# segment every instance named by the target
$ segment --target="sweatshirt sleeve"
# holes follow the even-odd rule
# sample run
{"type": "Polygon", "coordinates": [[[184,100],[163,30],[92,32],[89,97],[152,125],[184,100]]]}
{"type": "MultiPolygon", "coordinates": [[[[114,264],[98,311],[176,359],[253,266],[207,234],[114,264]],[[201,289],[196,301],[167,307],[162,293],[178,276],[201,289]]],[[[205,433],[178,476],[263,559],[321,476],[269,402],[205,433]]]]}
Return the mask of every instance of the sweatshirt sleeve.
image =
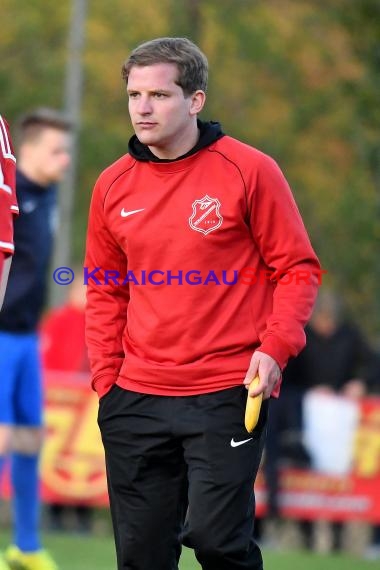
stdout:
{"type": "Polygon", "coordinates": [[[311,244],[287,181],[275,161],[263,154],[258,169],[256,182],[252,197],[251,216],[251,229],[262,259],[271,273],[271,279],[275,284],[272,312],[266,323],[266,328],[261,340],[261,346],[257,349],[273,357],[282,369],[286,366],[289,358],[297,355],[305,345],[305,335],[304,328],[310,318],[317,294],[318,284],[320,280],[320,264],[311,244]]]}
{"type": "Polygon", "coordinates": [[[7,123],[0,114],[0,252],[4,255],[0,255],[3,260],[9,255],[13,255],[14,251],[13,232],[13,218],[19,212],[17,203],[15,185],[16,161],[7,123]]]}
{"type": "Polygon", "coordinates": [[[127,257],[111,234],[106,224],[104,208],[104,191],[100,178],[95,186],[91,202],[88,225],[84,271],[84,276],[87,287],[86,322],[86,340],[92,375],[92,386],[101,398],[112,386],[116,382],[125,356],[122,343],[122,335],[127,322],[127,312],[129,300],[129,289],[127,285],[116,284],[118,280],[112,280],[112,272],[116,270],[116,275],[125,275],[127,271],[127,257]]]}

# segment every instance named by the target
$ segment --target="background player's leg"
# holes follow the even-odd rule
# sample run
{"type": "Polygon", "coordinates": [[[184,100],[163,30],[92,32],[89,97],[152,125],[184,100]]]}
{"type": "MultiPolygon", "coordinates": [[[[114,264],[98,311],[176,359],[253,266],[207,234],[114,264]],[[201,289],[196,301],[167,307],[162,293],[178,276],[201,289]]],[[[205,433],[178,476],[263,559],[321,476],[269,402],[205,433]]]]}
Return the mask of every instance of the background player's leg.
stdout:
{"type": "MultiPolygon", "coordinates": [[[[11,436],[11,431],[12,429],[10,425],[0,423],[0,489],[1,485],[2,478],[6,463],[7,456],[10,444],[11,436]]],[[[4,400],[1,397],[0,400],[4,400]]],[[[0,404],[1,407],[1,401],[0,404]]]]}
{"type": "Polygon", "coordinates": [[[14,437],[11,467],[11,476],[14,493],[14,543],[22,552],[31,552],[39,550],[41,546],[39,536],[39,514],[40,508],[38,464],[42,438],[42,382],[37,337],[33,334],[23,336],[24,349],[22,373],[19,374],[15,397],[15,419],[17,426],[14,437]]]}
{"type": "Polygon", "coordinates": [[[14,335],[6,333],[0,332],[0,373],[1,377],[0,388],[0,483],[6,462],[6,457],[9,451],[12,426],[14,422],[14,414],[13,397],[18,370],[19,362],[18,353],[19,347],[14,341],[14,335]]]}

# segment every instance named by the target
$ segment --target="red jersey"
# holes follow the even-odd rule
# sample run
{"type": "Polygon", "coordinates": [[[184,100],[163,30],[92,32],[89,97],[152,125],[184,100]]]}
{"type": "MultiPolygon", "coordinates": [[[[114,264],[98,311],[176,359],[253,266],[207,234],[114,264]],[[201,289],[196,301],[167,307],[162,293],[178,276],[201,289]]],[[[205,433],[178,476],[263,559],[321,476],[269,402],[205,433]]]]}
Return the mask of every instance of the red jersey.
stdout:
{"type": "Polygon", "coordinates": [[[86,372],[90,371],[85,343],[85,322],[84,311],[68,303],[59,308],[53,309],[47,313],[42,322],[40,330],[41,344],[41,352],[43,368],[47,370],[86,372]]]}
{"type": "Polygon", "coordinates": [[[17,215],[19,211],[17,203],[15,188],[15,179],[16,161],[14,153],[7,123],[0,115],[0,252],[6,255],[14,254],[13,231],[13,215],[17,215]]]}
{"type": "Polygon", "coordinates": [[[157,395],[190,395],[211,392],[242,384],[253,353],[257,349],[273,357],[282,369],[290,357],[298,354],[305,344],[304,327],[310,316],[316,295],[319,265],[286,180],[276,163],[263,153],[228,136],[224,136],[192,155],[172,162],[139,160],[127,153],[101,174],[95,186],[90,210],[85,265],[87,289],[86,334],[93,379],[91,383],[101,397],[115,383],[128,390],[157,395]],[[309,283],[296,281],[281,285],[281,274],[302,270],[309,274],[309,283]],[[247,267],[258,276],[270,271],[271,279],[260,279],[254,284],[243,283],[242,270],[247,267]]]}

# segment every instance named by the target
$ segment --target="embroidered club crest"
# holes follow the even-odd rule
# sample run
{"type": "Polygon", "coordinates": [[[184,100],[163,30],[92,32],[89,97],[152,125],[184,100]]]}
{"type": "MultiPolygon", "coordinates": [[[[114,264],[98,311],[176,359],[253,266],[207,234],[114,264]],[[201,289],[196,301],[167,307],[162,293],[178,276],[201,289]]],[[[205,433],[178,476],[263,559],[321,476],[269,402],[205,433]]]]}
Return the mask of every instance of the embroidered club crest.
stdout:
{"type": "Polygon", "coordinates": [[[220,227],[223,221],[223,217],[220,213],[220,208],[221,204],[217,198],[211,198],[206,194],[202,199],[194,201],[192,205],[193,212],[189,219],[189,225],[193,230],[201,232],[206,235],[220,227]]]}

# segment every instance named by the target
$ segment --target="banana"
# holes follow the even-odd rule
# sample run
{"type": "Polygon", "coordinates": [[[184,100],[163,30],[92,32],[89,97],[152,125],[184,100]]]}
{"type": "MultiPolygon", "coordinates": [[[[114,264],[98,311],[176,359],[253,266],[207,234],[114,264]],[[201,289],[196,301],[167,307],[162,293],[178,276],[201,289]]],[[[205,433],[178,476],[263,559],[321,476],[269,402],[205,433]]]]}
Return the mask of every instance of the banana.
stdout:
{"type": "Polygon", "coordinates": [[[250,433],[253,431],[257,424],[260,412],[263,394],[262,393],[255,397],[251,397],[249,394],[250,390],[255,387],[259,384],[259,378],[257,375],[251,382],[249,388],[247,398],[246,408],[245,413],[245,424],[246,430],[250,433]]]}

